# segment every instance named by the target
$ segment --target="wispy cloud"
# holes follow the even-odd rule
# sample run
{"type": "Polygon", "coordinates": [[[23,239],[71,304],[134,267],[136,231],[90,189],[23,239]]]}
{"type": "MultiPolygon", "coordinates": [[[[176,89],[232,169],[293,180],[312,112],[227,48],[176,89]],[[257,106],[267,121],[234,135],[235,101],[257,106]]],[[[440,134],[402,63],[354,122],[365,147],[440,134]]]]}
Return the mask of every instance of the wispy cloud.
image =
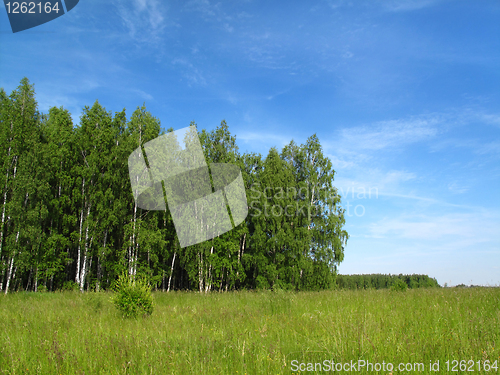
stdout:
{"type": "Polygon", "coordinates": [[[479,116],[482,120],[489,124],[492,124],[497,126],[500,127],[500,114],[483,114],[479,116]]]}
{"type": "Polygon", "coordinates": [[[114,4],[118,10],[118,13],[121,18],[123,24],[128,31],[130,37],[140,43],[153,44],[158,44],[161,40],[162,33],[166,25],[162,3],[158,0],[133,0],[132,2],[114,1],[114,4]]]}
{"type": "Polygon", "coordinates": [[[470,188],[467,186],[457,182],[453,182],[449,184],[448,183],[448,188],[452,193],[461,194],[468,192],[470,188]]]}
{"type": "Polygon", "coordinates": [[[211,4],[209,0],[190,0],[185,3],[185,10],[196,11],[202,14],[204,17],[209,18],[214,17],[221,13],[220,4],[221,3],[211,4]]]}
{"type": "Polygon", "coordinates": [[[439,119],[417,119],[413,120],[397,120],[380,122],[370,125],[341,129],[339,144],[344,148],[349,148],[351,145],[360,150],[378,150],[393,147],[400,147],[408,144],[430,139],[435,136],[438,132],[436,125],[439,123],[439,119]]]}
{"type": "Polygon", "coordinates": [[[142,90],[138,89],[131,89],[130,91],[135,94],[140,96],[142,99],[147,100],[153,100],[153,96],[142,90]]]}
{"type": "Polygon", "coordinates": [[[198,68],[192,63],[188,60],[184,58],[176,58],[172,60],[172,65],[176,65],[181,67],[183,77],[185,78],[190,86],[194,84],[197,85],[203,85],[203,86],[207,84],[207,82],[204,75],[199,68],[198,68]]]}
{"type": "Polygon", "coordinates": [[[278,33],[272,33],[267,31],[262,33],[248,33],[243,40],[244,47],[243,52],[248,60],[263,68],[276,70],[277,69],[294,71],[298,69],[298,63],[290,57],[289,53],[290,43],[283,36],[278,33]]]}
{"type": "Polygon", "coordinates": [[[393,12],[405,12],[417,10],[432,6],[443,1],[437,0],[383,0],[378,3],[385,8],[385,10],[393,12]]]}
{"type": "Polygon", "coordinates": [[[331,139],[322,142],[326,154],[332,161],[335,169],[343,172],[343,176],[350,176],[350,180],[362,179],[364,185],[372,185],[376,180],[380,186],[382,181],[388,181],[381,186],[393,186],[397,185],[389,181],[391,176],[406,177],[410,176],[415,177],[411,171],[394,172],[388,167],[380,164],[380,156],[389,151],[399,150],[401,152],[411,144],[435,140],[443,128],[441,116],[436,115],[431,117],[412,118],[383,121],[357,126],[340,128],[332,134],[331,139]],[[385,172],[381,172],[384,168],[388,168],[385,172]]]}
{"type": "Polygon", "coordinates": [[[481,211],[470,213],[456,213],[437,216],[423,215],[401,215],[396,218],[385,218],[369,225],[369,232],[368,237],[379,238],[397,238],[411,240],[438,240],[449,241],[450,238],[461,242],[468,241],[468,243],[478,245],[483,242],[490,242],[494,239],[500,240],[500,234],[497,229],[500,225],[500,217],[497,213],[481,210],[481,211]]]}
{"type": "Polygon", "coordinates": [[[469,155],[488,156],[495,157],[500,155],[500,141],[494,140],[486,140],[483,138],[477,138],[467,139],[455,137],[452,137],[440,140],[430,145],[430,152],[442,152],[446,150],[459,150],[461,149],[469,151],[469,155]]]}
{"type": "Polygon", "coordinates": [[[348,177],[344,174],[340,174],[339,178],[335,178],[335,185],[339,190],[340,194],[347,198],[355,199],[359,192],[372,192],[375,194],[377,199],[379,195],[391,195],[400,193],[401,185],[406,182],[414,180],[417,178],[416,174],[410,172],[399,170],[382,171],[380,168],[366,169],[363,174],[357,174],[353,177],[348,177]]]}
{"type": "Polygon", "coordinates": [[[258,144],[268,149],[274,146],[279,148],[278,152],[282,150],[280,148],[291,142],[291,137],[272,133],[267,133],[247,132],[243,131],[238,133],[237,139],[242,141],[246,143],[258,144]]]}
{"type": "MultiPolygon", "coordinates": [[[[216,27],[229,33],[233,33],[235,24],[234,21],[234,16],[229,14],[223,10],[223,5],[219,2],[211,2],[208,0],[189,0],[184,5],[184,11],[195,12],[199,14],[206,22],[213,22],[216,26],[216,27]]],[[[240,18],[244,18],[246,13],[243,12],[243,17],[236,17],[240,18]]]]}

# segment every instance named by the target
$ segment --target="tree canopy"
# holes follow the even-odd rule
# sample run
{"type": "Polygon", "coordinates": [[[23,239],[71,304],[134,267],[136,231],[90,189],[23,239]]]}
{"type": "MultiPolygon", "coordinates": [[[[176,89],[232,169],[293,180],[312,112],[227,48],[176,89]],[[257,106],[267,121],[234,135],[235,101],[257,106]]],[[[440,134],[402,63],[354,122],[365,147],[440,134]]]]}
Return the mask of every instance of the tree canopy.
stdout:
{"type": "Polygon", "coordinates": [[[52,107],[46,115],[38,112],[34,86],[25,78],[9,96],[0,88],[0,290],[36,290],[42,285],[49,290],[72,288],[83,290],[109,288],[122,272],[144,275],[158,290],[187,289],[203,291],[265,288],[299,290],[315,290],[329,288],[334,284],[338,264],[343,260],[348,234],[344,229],[345,219],[339,196],[333,184],[335,172],[331,162],[323,153],[319,139],[314,134],[301,146],[292,141],[281,150],[272,147],[265,157],[254,153],[240,153],[236,141],[225,120],[213,131],[197,130],[207,163],[229,163],[237,165],[241,170],[247,196],[248,217],[232,230],[205,242],[180,248],[170,210],[151,211],[140,209],[134,200],[128,173],[128,156],[137,148],[165,133],[158,119],[149,113],[144,105],[136,109],[127,120],[125,109],[112,115],[97,101],[90,107],[83,108],[79,124],[75,125],[67,109],[52,107]]]}

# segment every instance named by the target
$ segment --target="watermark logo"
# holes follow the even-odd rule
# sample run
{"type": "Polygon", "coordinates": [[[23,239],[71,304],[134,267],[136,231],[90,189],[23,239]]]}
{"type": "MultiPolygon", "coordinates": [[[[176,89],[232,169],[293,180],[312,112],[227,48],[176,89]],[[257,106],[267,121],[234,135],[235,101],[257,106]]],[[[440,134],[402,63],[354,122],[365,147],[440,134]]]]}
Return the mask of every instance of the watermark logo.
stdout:
{"type": "Polygon", "coordinates": [[[53,20],[63,15],[73,9],[78,4],[79,0],[63,0],[41,1],[16,1],[4,0],[4,3],[13,33],[19,32],[28,29],[32,28],[53,20]]]}
{"type": "Polygon", "coordinates": [[[137,148],[129,157],[128,162],[130,179],[134,198],[138,207],[148,210],[165,210],[167,204],[172,216],[179,241],[182,248],[208,240],[229,231],[244,221],[248,213],[247,203],[243,180],[240,169],[235,165],[223,163],[213,163],[207,165],[196,129],[193,125],[161,136],[144,144],[144,147],[137,148]]]}

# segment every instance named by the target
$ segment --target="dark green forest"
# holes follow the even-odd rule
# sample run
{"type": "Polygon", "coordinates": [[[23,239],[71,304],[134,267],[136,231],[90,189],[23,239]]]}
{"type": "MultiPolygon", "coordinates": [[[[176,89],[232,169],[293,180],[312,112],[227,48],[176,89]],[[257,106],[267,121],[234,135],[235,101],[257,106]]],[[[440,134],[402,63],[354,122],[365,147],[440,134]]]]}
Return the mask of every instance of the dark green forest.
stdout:
{"type": "Polygon", "coordinates": [[[416,288],[439,287],[437,280],[426,275],[415,274],[409,275],[398,274],[400,275],[370,274],[364,274],[360,275],[337,275],[336,281],[339,288],[344,289],[386,289],[391,287],[397,280],[401,280],[405,282],[409,288],[413,289],[416,288]]]}
{"type": "Polygon", "coordinates": [[[342,262],[348,234],[344,229],[345,219],[339,196],[333,184],[335,172],[329,159],[323,155],[319,140],[314,134],[301,146],[292,141],[280,150],[272,148],[265,157],[259,154],[239,152],[235,135],[231,134],[225,120],[213,131],[197,130],[207,163],[229,163],[237,165],[241,170],[247,195],[248,215],[245,221],[232,230],[211,240],[181,249],[168,207],[162,211],[143,210],[136,205],[131,188],[127,163],[129,155],[147,142],[173,129],[163,130],[159,121],[142,106],[128,116],[125,110],[111,114],[97,101],[90,107],[84,107],[78,124],[74,124],[70,113],[62,107],[52,107],[47,114],[39,112],[33,86],[25,77],[10,95],[0,88],[0,211],[0,288],[3,292],[71,289],[90,290],[108,289],[122,272],[145,277],[156,290],[174,290],[225,291],[239,289],[258,289],[319,290],[334,286],[338,263],[342,262]]]}

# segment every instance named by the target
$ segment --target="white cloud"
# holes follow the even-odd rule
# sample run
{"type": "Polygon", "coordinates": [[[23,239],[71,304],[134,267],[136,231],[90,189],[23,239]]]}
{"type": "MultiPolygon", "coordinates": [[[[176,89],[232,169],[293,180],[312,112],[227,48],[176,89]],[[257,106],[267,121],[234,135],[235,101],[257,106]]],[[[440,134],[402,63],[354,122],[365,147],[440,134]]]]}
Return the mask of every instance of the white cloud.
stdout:
{"type": "Polygon", "coordinates": [[[347,128],[342,129],[339,142],[341,147],[345,149],[354,148],[360,150],[378,150],[390,147],[397,147],[429,139],[435,136],[438,132],[437,127],[438,119],[416,119],[414,120],[395,120],[376,123],[372,125],[347,128]]]}
{"type": "MultiPolygon", "coordinates": [[[[184,4],[184,9],[187,11],[195,12],[199,13],[206,22],[213,22],[220,29],[230,33],[234,32],[234,26],[230,24],[230,21],[233,21],[233,16],[229,15],[223,10],[220,2],[212,3],[208,0],[190,0],[184,4]]],[[[246,18],[244,11],[238,15],[236,15],[239,19],[246,18]]]]}
{"type": "Polygon", "coordinates": [[[195,66],[189,61],[183,58],[175,58],[172,62],[173,65],[178,65],[182,67],[184,77],[187,81],[189,85],[195,84],[199,85],[203,85],[203,86],[207,84],[206,80],[202,72],[195,66]]]}
{"type": "Polygon", "coordinates": [[[249,143],[257,143],[261,146],[266,145],[281,147],[285,146],[287,144],[291,141],[290,137],[280,135],[271,133],[267,133],[245,132],[244,131],[238,133],[237,139],[249,143]]]}
{"type": "Polygon", "coordinates": [[[500,127],[500,115],[498,114],[484,114],[480,116],[480,120],[481,119],[486,122],[486,123],[495,125],[500,127]]]}
{"type": "Polygon", "coordinates": [[[439,0],[382,0],[381,4],[387,11],[396,12],[404,12],[417,10],[432,6],[439,2],[439,0]]]}
{"type": "Polygon", "coordinates": [[[373,223],[368,226],[369,232],[367,237],[400,239],[413,241],[418,240],[423,241],[430,240],[434,241],[439,240],[449,245],[451,241],[460,243],[462,247],[467,244],[479,246],[482,242],[491,242],[495,239],[500,240],[500,233],[498,229],[500,226],[500,216],[496,213],[481,210],[470,213],[456,213],[437,216],[425,215],[402,215],[396,218],[385,218],[373,223]]]}
{"type": "Polygon", "coordinates": [[[185,5],[186,9],[199,12],[203,14],[206,17],[211,17],[216,16],[216,13],[220,12],[219,11],[219,4],[213,5],[207,0],[191,0],[185,3],[185,5]]]}
{"type": "Polygon", "coordinates": [[[383,171],[379,169],[365,169],[364,173],[356,174],[356,176],[349,178],[342,174],[338,177],[336,177],[334,185],[337,187],[341,196],[347,199],[355,199],[355,198],[359,192],[368,192],[376,198],[380,195],[391,196],[395,194],[401,190],[401,185],[405,182],[416,179],[417,176],[413,173],[405,171],[397,170],[383,171]]]}
{"type": "Polygon", "coordinates": [[[493,154],[495,154],[500,155],[500,141],[493,141],[491,142],[479,143],[475,151],[480,155],[493,154]]]}
{"type": "Polygon", "coordinates": [[[133,6],[128,3],[120,1],[115,1],[114,3],[118,10],[118,13],[124,25],[128,30],[130,37],[140,43],[155,44],[160,43],[162,32],[166,25],[163,13],[164,12],[162,4],[159,0],[133,0],[133,6]]]}
{"type": "Polygon", "coordinates": [[[461,194],[465,193],[469,191],[469,187],[464,185],[457,182],[453,182],[449,184],[448,185],[448,189],[453,193],[461,194]]]}
{"type": "Polygon", "coordinates": [[[142,99],[147,100],[153,100],[153,96],[142,90],[138,89],[131,89],[130,91],[134,93],[139,95],[142,99]]]}

